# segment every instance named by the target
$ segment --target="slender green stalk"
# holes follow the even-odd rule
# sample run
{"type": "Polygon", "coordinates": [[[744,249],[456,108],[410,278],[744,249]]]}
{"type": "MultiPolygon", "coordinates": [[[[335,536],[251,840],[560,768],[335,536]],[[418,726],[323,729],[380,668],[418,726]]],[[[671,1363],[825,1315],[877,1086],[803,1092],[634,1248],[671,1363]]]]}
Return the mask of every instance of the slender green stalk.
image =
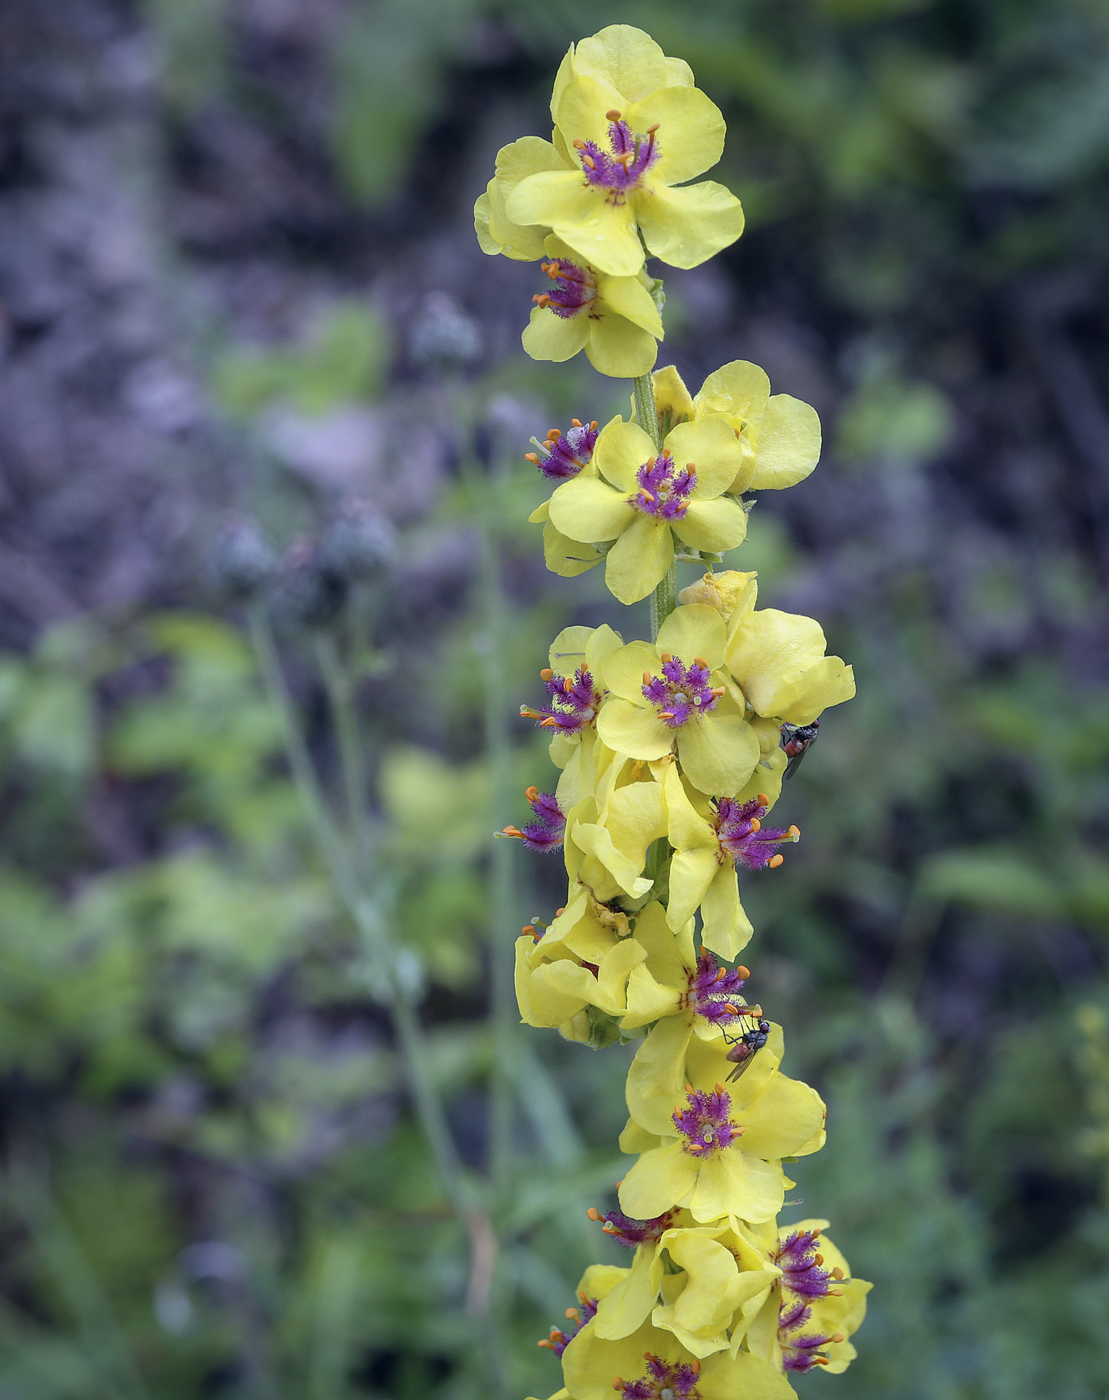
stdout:
{"type": "MultiPolygon", "coordinates": [[[[652,439],[656,452],[661,452],[663,445],[654,393],[652,374],[648,374],[633,379],[633,392],[637,421],[652,439]]],[[[651,629],[652,641],[656,640],[663,622],[676,606],[676,579],[675,568],[672,563],[667,573],[656,587],[651,597],[651,629]]]]}
{"type": "Polygon", "coordinates": [[[366,810],[367,790],[366,767],[354,702],[354,681],[343,664],[333,636],[324,632],[316,637],[316,653],[328,695],[336,729],[349,825],[356,838],[358,857],[364,860],[368,853],[368,834],[366,830],[366,810]]]}

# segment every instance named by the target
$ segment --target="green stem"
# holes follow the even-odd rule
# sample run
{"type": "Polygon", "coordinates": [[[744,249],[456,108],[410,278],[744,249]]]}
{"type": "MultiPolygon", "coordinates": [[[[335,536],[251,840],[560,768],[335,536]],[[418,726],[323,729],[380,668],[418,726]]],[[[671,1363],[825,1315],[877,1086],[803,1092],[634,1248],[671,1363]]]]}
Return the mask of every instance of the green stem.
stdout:
{"type": "MultiPolygon", "coordinates": [[[[633,379],[633,392],[637,421],[651,438],[656,452],[661,452],[663,444],[654,393],[652,374],[648,374],[633,379]]],[[[676,606],[676,577],[675,568],[672,563],[665,576],[656,587],[651,597],[651,627],[652,641],[656,641],[662,624],[676,606]]]]}
{"type": "Polygon", "coordinates": [[[319,634],[316,640],[316,651],[336,729],[349,826],[356,837],[358,856],[364,859],[368,853],[366,825],[366,800],[367,790],[366,767],[353,698],[353,679],[343,665],[334,638],[329,634],[319,634]]]}

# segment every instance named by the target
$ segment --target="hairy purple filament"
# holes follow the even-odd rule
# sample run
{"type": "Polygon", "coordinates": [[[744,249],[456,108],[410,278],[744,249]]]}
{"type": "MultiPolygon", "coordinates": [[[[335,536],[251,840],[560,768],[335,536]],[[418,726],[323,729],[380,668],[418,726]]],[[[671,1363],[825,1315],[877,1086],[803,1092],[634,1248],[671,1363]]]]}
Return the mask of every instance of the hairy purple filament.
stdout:
{"type": "Polygon", "coordinates": [[[731,1098],[721,1086],[714,1093],[687,1089],[688,1108],[673,1113],[672,1119],[678,1131],[686,1140],[682,1145],[687,1153],[702,1158],[727,1147],[742,1134],[742,1128],[730,1121],[731,1098]]]}
{"type": "Polygon", "coordinates": [[[686,1006],[715,1025],[729,1025],[752,1011],[745,1004],[740,993],[745,984],[746,968],[728,969],[722,966],[712,953],[701,951],[696,969],[689,974],[689,989],[685,998],[686,1006]]]}
{"type": "Polygon", "coordinates": [[[669,1363],[650,1353],[645,1353],[648,1374],[634,1381],[626,1382],[618,1378],[612,1384],[623,1400],[672,1400],[696,1400],[700,1363],[669,1363]]]}
{"type": "Polygon", "coordinates": [[[609,112],[608,136],[610,151],[606,152],[594,141],[574,141],[587,184],[608,190],[610,202],[622,204],[628,193],[639,186],[643,176],[658,160],[659,146],[656,138],[657,124],[643,134],[634,133],[618,112],[609,112]]]}
{"type": "Polygon", "coordinates": [[[537,710],[521,706],[521,716],[535,719],[540,727],[557,730],[562,733],[573,734],[594,723],[603,695],[597,689],[591,672],[585,668],[579,668],[572,678],[563,677],[547,670],[541,673],[546,690],[552,698],[551,704],[537,710]]]}
{"type": "Polygon", "coordinates": [[[818,1231],[798,1231],[789,1235],[781,1244],[775,1256],[775,1262],[782,1271],[782,1284],[792,1292],[809,1301],[830,1294],[832,1287],[833,1275],[822,1267],[823,1260],[817,1249],[818,1231]]]}
{"type": "Polygon", "coordinates": [[[761,795],[742,804],[731,798],[716,799],[716,827],[722,850],[730,856],[736,865],[751,870],[759,870],[782,864],[783,856],[775,854],[776,847],[782,843],[796,841],[800,835],[799,829],[793,825],[787,830],[763,827],[761,820],[766,813],[768,803],[761,795]]]}
{"type": "Polygon", "coordinates": [[[646,1221],[638,1220],[628,1217],[618,1210],[602,1214],[592,1207],[588,1213],[590,1220],[603,1221],[602,1230],[619,1244],[633,1249],[644,1243],[655,1242],[672,1224],[676,1214],[673,1210],[646,1221]]]}
{"type": "Polygon", "coordinates": [[[688,463],[684,469],[678,469],[669,450],[665,448],[659,456],[651,458],[636,471],[640,490],[629,498],[629,502],[636,510],[664,521],[681,520],[686,513],[689,497],[695,487],[696,475],[694,464],[688,463]]]}
{"type": "Polygon", "coordinates": [[[538,452],[526,454],[526,459],[532,462],[547,479],[562,480],[576,476],[590,462],[598,433],[598,426],[596,421],[585,424],[575,419],[570,429],[563,435],[556,428],[549,431],[545,442],[541,443],[532,438],[538,452]]]}
{"type": "Polygon", "coordinates": [[[677,658],[662,652],[661,676],[645,675],[641,693],[659,710],[659,716],[668,727],[675,729],[682,727],[692,716],[712,712],[723,689],[709,687],[710,672],[706,663],[697,657],[688,668],[677,658]]]}
{"type": "Polygon", "coordinates": [[[526,849],[543,852],[549,852],[561,846],[567,820],[558,805],[555,795],[539,793],[536,787],[529,787],[525,795],[535,815],[535,820],[527,824],[521,829],[514,826],[505,827],[501,835],[520,839],[526,849]]]}
{"type": "Polygon", "coordinates": [[[553,1351],[555,1355],[560,1357],[569,1343],[586,1324],[597,1314],[598,1300],[579,1293],[580,1308],[567,1309],[566,1316],[574,1325],[571,1329],[552,1328],[547,1339],[541,1340],[538,1345],[553,1351]]]}
{"type": "Polygon", "coordinates": [[[564,319],[572,318],[583,310],[590,314],[589,309],[597,299],[598,292],[595,272],[590,267],[583,267],[568,259],[552,259],[541,266],[555,286],[551,291],[533,295],[533,303],[544,309],[549,309],[555,314],[564,319]]]}
{"type": "Polygon", "coordinates": [[[788,1372],[805,1373],[812,1370],[815,1365],[828,1365],[828,1358],[820,1353],[820,1349],[836,1339],[831,1335],[819,1333],[805,1334],[796,1337],[782,1336],[780,1329],[779,1340],[782,1347],[784,1368],[788,1372]]]}

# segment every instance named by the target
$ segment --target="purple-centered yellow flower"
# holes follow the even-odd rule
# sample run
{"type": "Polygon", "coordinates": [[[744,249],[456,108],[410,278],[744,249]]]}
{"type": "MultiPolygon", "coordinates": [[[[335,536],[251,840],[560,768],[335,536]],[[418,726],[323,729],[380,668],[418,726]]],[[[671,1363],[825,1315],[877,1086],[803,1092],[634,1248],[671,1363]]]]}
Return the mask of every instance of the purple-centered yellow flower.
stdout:
{"type": "Polygon", "coordinates": [[[678,426],[666,436],[660,453],[639,425],[615,418],[599,434],[589,472],[583,472],[556,488],[548,508],[552,525],[567,538],[591,544],[614,541],[606,557],[606,584],[619,600],[629,605],[647,596],[666,574],[675,557],[674,537],[690,548],[716,553],[737,546],[746,537],[747,515],[738,501],[724,495],[734,477],[739,454],[735,434],[722,419],[678,426]]]}
{"type": "Polygon", "coordinates": [[[572,62],[560,74],[551,108],[555,119],[555,146],[565,157],[564,169],[540,171],[519,182],[505,200],[506,216],[515,224],[545,226],[598,268],[618,276],[633,276],[644,264],[644,248],[667,263],[687,269],[698,265],[740,237],[744,223],[741,203],[723,186],[711,181],[685,185],[720,161],[726,128],[719,110],[703,92],[689,84],[667,85],[672,75],[658,71],[659,88],[643,92],[643,81],[634,81],[633,97],[619,73],[572,62]]]}

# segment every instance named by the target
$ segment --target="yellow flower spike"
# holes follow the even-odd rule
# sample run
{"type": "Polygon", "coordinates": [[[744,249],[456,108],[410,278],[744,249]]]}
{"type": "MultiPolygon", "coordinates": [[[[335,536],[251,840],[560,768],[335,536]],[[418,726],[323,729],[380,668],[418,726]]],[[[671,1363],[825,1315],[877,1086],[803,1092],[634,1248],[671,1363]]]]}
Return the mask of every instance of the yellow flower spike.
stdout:
{"type": "Polygon", "coordinates": [[[614,1390],[621,1400],[633,1399],[670,1400],[695,1393],[699,1400],[789,1400],[795,1393],[781,1375],[764,1359],[743,1353],[733,1357],[724,1352],[709,1357],[703,1362],[682,1346],[671,1332],[646,1324],[627,1337],[609,1341],[596,1334],[596,1319],[582,1328],[563,1353],[563,1368],[569,1394],[576,1400],[613,1400],[614,1390]]]}
{"type": "Polygon", "coordinates": [[[608,424],[597,439],[591,470],[560,484],[550,499],[550,521],[563,535],[589,543],[615,541],[606,558],[606,583],[618,600],[630,604],[645,598],[666,574],[675,557],[674,536],[686,547],[713,552],[734,548],[746,537],[747,517],[739,503],[724,495],[735,473],[739,455],[736,437],[721,419],[677,426],[665,438],[661,455],[656,453],[652,440],[638,425],[617,418],[608,424]]]}
{"type": "Polygon", "coordinates": [[[695,419],[722,413],[728,419],[748,453],[748,467],[733,484],[732,490],[752,490],[785,489],[805,479],[818,463],[822,444],[819,417],[811,406],[787,394],[770,395],[770,380],[761,368],[747,361],[733,361],[708,376],[694,400],[695,419]]]}
{"type": "Polygon", "coordinates": [[[745,720],[741,697],[728,689],[727,676],[720,668],[725,640],[725,626],[718,612],[702,605],[677,607],[661,626],[656,648],[636,642],[612,652],[604,666],[605,682],[611,693],[598,719],[598,735],[614,751],[649,762],[663,758],[675,750],[685,776],[702,793],[732,797],[746,785],[760,760],[761,752],[756,734],[745,720]],[[705,659],[706,667],[697,667],[695,657],[705,659]]]}
{"type": "Polygon", "coordinates": [[[523,349],[534,359],[564,363],[583,349],[591,364],[601,373],[613,377],[637,377],[649,372],[657,360],[657,343],[665,333],[646,275],[613,276],[592,266],[553,235],[543,243],[549,260],[542,264],[550,285],[532,298],[536,304],[522,336],[523,349]]]}
{"type": "Polygon", "coordinates": [[[760,715],[797,725],[808,725],[828,707],[851,699],[855,693],[853,670],[839,658],[825,656],[827,642],[821,626],[813,619],[772,609],[751,611],[730,631],[725,656],[729,671],[741,688],[748,704],[760,715]]]}

